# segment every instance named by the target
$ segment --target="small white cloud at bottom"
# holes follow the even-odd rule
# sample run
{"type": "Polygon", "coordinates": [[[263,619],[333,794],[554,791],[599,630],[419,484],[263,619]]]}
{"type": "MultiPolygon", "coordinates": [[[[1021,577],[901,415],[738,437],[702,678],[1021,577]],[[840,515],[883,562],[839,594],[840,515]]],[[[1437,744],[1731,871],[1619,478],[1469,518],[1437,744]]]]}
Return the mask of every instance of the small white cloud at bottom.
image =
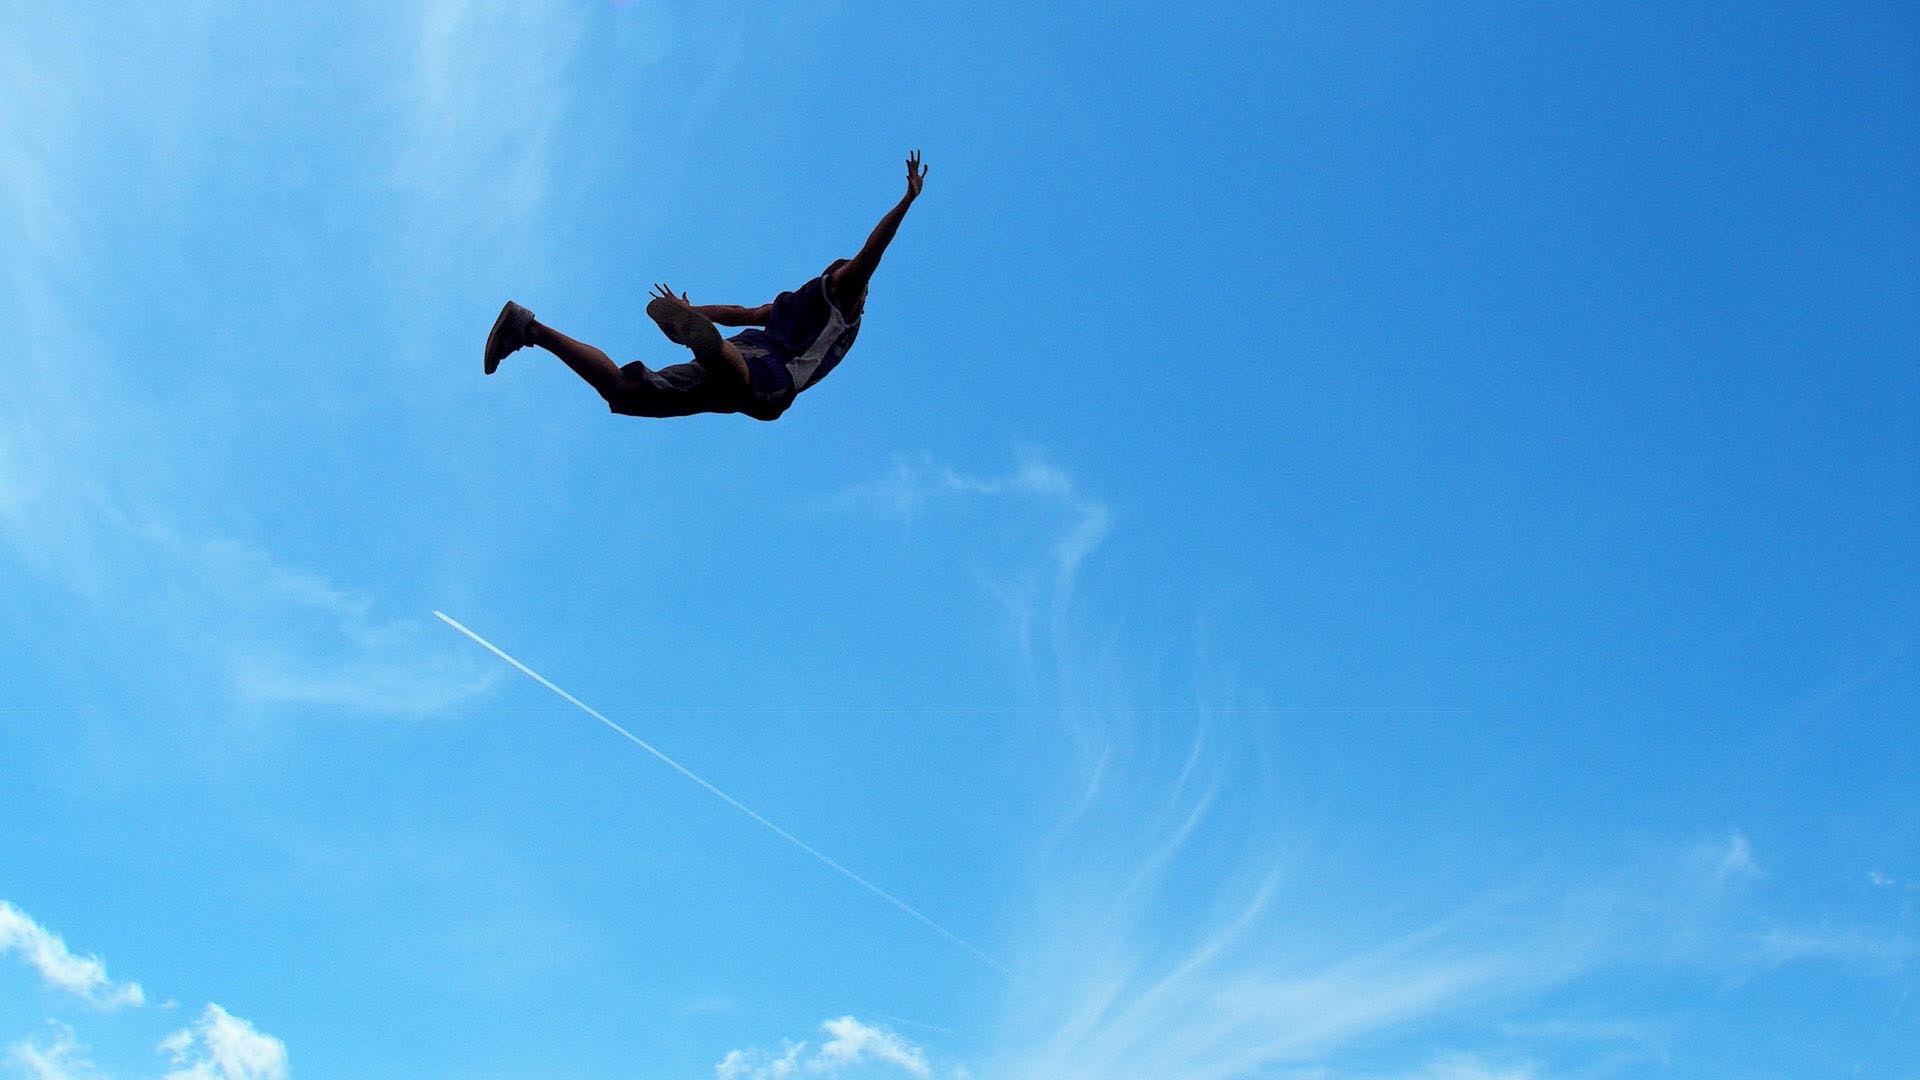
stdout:
{"type": "Polygon", "coordinates": [[[809,1056],[807,1042],[786,1042],[778,1054],[758,1049],[732,1050],[715,1065],[715,1080],[784,1080],[799,1073],[816,1076],[836,1076],[868,1064],[922,1078],[933,1075],[924,1050],[888,1030],[862,1022],[850,1015],[827,1020],[820,1027],[829,1037],[809,1056]]]}
{"type": "Polygon", "coordinates": [[[806,1049],[806,1043],[787,1043],[778,1057],[761,1050],[731,1050],[715,1067],[716,1080],[781,1080],[792,1075],[798,1066],[799,1057],[806,1049]]]}
{"type": "Polygon", "coordinates": [[[860,1022],[850,1015],[827,1021],[821,1027],[831,1036],[808,1066],[822,1072],[829,1072],[870,1060],[893,1065],[915,1076],[924,1077],[931,1075],[924,1051],[892,1033],[860,1022]]]}
{"type": "Polygon", "coordinates": [[[232,1015],[217,1004],[210,1003],[192,1026],[173,1033],[159,1044],[158,1049],[169,1056],[174,1067],[163,1080],[285,1080],[288,1074],[288,1056],[285,1044],[275,1037],[259,1031],[246,1020],[232,1015]]]}

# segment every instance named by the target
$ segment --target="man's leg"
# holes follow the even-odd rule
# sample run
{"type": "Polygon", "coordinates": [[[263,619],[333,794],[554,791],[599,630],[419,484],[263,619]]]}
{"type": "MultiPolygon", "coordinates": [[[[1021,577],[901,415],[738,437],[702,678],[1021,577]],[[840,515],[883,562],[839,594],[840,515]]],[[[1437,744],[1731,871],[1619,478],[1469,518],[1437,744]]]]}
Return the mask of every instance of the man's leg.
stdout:
{"type": "Polygon", "coordinates": [[[682,303],[678,304],[657,297],[648,304],[646,311],[670,340],[692,349],[695,360],[715,378],[743,392],[750,389],[751,381],[748,365],[736,346],[722,337],[710,319],[682,303]]]}
{"type": "MultiPolygon", "coordinates": [[[[717,378],[732,382],[731,375],[715,376],[711,363],[677,365],[658,373],[637,362],[618,366],[601,349],[577,340],[535,319],[530,311],[510,302],[503,310],[488,340],[485,355],[489,374],[496,369],[501,358],[522,347],[537,346],[552,353],[599,393],[613,412],[625,415],[651,417],[683,416],[698,412],[717,411],[709,397],[697,392],[701,384],[717,378]],[[682,368],[701,371],[702,375],[691,380],[672,374],[682,368]]],[[[740,384],[745,385],[746,364],[736,348],[724,342],[725,350],[739,360],[740,384]]]]}
{"type": "Polygon", "coordinates": [[[618,409],[634,393],[634,388],[618,366],[601,349],[576,340],[535,320],[528,327],[527,342],[551,352],[598,392],[612,408],[618,409]]]}

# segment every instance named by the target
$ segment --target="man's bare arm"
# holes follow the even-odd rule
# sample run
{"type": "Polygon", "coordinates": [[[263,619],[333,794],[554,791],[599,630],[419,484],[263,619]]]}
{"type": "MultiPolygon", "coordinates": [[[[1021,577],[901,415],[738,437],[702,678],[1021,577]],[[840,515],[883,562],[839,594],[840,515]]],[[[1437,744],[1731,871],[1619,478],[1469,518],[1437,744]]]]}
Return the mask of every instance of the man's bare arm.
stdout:
{"type": "Polygon", "coordinates": [[[706,317],[717,325],[732,326],[764,326],[769,316],[772,305],[766,304],[758,307],[750,308],[733,305],[692,305],[693,309],[706,317]]]}
{"type": "Polygon", "coordinates": [[[870,280],[911,205],[919,195],[928,168],[920,162],[919,150],[914,150],[907,159],[907,190],[901,200],[882,217],[857,255],[834,271],[829,280],[836,296],[852,299],[864,294],[870,280]]]}

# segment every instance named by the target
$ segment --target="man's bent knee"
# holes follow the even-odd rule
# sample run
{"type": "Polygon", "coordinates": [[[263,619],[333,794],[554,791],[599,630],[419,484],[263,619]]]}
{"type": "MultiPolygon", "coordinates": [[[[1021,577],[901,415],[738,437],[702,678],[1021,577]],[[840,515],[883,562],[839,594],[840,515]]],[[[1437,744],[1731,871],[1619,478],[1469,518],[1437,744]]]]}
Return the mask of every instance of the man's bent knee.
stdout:
{"type": "Polygon", "coordinates": [[[643,394],[619,388],[613,388],[601,393],[611,412],[617,415],[644,417],[655,415],[647,406],[648,396],[643,394]]]}

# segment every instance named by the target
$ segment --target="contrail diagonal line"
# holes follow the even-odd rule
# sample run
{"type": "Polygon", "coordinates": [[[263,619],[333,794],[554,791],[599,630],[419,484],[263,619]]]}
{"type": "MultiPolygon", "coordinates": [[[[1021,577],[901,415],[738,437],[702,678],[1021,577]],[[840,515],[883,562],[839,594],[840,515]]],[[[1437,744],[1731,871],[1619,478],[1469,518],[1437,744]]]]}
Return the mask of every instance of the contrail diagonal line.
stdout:
{"type": "Polygon", "coordinates": [[[434,610],[435,617],[555,694],[730,806],[821,863],[912,918],[1007,977],[1019,981],[1013,971],[992,956],[893,895],[833,859],[741,802],[652,745],[577,698],[463,624],[442,612],[434,610]]]}

